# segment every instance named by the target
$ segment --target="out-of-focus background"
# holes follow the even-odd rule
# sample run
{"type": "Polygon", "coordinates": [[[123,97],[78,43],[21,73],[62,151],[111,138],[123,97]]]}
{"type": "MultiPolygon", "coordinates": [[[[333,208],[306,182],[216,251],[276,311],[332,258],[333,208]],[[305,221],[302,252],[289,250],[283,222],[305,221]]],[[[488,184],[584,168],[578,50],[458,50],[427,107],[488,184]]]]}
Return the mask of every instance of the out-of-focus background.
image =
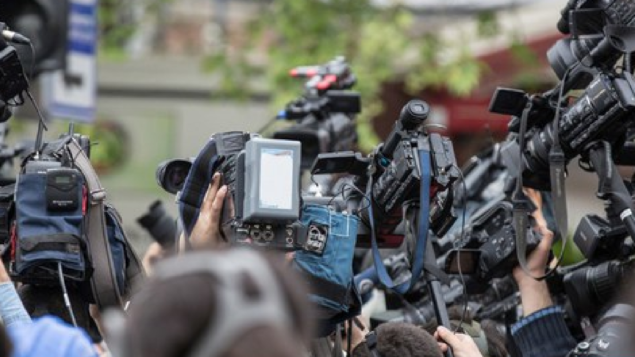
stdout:
{"type": "MultiPolygon", "coordinates": [[[[490,97],[497,85],[537,92],[552,88],[557,80],[546,59],[546,51],[562,36],[555,27],[565,0],[150,0],[100,0],[97,99],[97,119],[94,124],[78,125],[75,130],[90,133],[98,144],[93,150],[93,161],[99,170],[109,198],[120,210],[131,238],[141,243],[150,239],[135,221],[155,199],[161,199],[175,215],[174,197],[162,191],[155,182],[155,171],[158,163],[165,159],[194,156],[212,133],[231,130],[257,131],[266,126],[287,101],[302,94],[302,82],[289,78],[288,70],[294,66],[324,63],[337,55],[345,55],[358,79],[357,89],[362,95],[362,115],[357,119],[361,149],[368,151],[390,131],[402,106],[411,98],[422,98],[431,104],[433,113],[430,120],[446,127],[460,163],[488,145],[505,137],[508,117],[488,113],[490,97]]],[[[572,162],[568,187],[571,226],[577,225],[581,215],[602,208],[600,201],[595,199],[595,176],[581,172],[572,162]]],[[[9,123],[10,132],[6,142],[15,143],[34,137],[36,122],[27,104],[9,123]]],[[[54,138],[66,129],[69,121],[53,120],[46,138],[54,138]]],[[[275,123],[274,128],[289,124],[275,123]]]]}

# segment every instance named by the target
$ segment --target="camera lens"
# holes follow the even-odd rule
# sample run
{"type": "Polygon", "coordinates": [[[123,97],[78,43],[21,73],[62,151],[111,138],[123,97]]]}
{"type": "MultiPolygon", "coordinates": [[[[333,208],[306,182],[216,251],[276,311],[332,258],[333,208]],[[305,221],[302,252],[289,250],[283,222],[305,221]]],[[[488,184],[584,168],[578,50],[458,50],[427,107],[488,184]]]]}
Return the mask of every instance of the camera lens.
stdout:
{"type": "Polygon", "coordinates": [[[188,174],[192,165],[192,161],[187,159],[175,159],[166,161],[160,164],[157,169],[156,174],[157,183],[168,193],[175,194],[182,189],[188,174]]]}

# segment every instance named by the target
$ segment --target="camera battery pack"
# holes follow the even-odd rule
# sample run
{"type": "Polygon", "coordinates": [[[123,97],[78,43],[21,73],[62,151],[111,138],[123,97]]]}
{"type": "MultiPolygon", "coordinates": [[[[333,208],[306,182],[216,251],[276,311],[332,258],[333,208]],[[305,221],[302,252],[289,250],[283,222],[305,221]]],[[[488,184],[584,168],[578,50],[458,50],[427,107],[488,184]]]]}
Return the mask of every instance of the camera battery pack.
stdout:
{"type": "Polygon", "coordinates": [[[68,168],[55,168],[46,170],[46,187],[45,192],[47,205],[47,209],[51,211],[75,211],[80,207],[82,195],[82,188],[79,177],[81,174],[76,169],[68,168]]]}

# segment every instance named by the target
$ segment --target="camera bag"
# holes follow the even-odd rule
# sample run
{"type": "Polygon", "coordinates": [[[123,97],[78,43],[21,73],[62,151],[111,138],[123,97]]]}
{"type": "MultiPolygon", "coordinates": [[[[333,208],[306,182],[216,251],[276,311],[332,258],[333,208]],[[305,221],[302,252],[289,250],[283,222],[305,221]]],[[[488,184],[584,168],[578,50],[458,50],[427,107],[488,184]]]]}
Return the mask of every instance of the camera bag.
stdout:
{"type": "Polygon", "coordinates": [[[12,273],[17,280],[35,284],[57,284],[59,278],[56,269],[61,264],[65,279],[77,281],[87,292],[86,301],[97,304],[100,309],[107,307],[123,307],[125,298],[144,276],[140,261],[132,249],[124,232],[121,218],[115,208],[105,202],[106,194],[86,153],[87,146],[82,146],[73,136],[66,136],[59,140],[46,144],[40,153],[33,154],[23,162],[22,170],[17,180],[15,194],[15,222],[11,231],[12,251],[12,273]],[[42,169],[29,169],[29,165],[39,165],[42,169]],[[64,177],[51,179],[51,173],[64,177]],[[57,170],[69,172],[65,175],[60,175],[57,170]],[[76,185],[67,184],[76,179],[76,185]],[[46,165],[57,168],[46,169],[46,165]],[[74,177],[72,171],[78,173],[74,177]]]}
{"type": "Polygon", "coordinates": [[[321,337],[328,336],[335,330],[337,325],[361,313],[361,299],[354,283],[353,260],[359,222],[359,217],[336,211],[328,206],[309,204],[305,204],[302,209],[301,220],[302,224],[307,226],[309,232],[319,230],[326,234],[325,246],[321,254],[307,250],[297,251],[294,256],[295,266],[309,286],[311,292],[309,298],[317,307],[318,318],[317,335],[321,337]]]}

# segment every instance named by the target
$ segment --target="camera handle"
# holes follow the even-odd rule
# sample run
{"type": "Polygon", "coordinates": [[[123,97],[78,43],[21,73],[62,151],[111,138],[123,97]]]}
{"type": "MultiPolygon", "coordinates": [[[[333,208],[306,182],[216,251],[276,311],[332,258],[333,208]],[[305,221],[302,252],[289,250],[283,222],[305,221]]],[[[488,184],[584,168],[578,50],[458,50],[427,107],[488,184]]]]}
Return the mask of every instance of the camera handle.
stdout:
{"type": "Polygon", "coordinates": [[[632,198],[611,157],[611,147],[609,143],[605,141],[600,141],[591,144],[588,150],[588,157],[599,178],[597,194],[598,198],[608,201],[613,212],[619,216],[631,238],[635,239],[635,217],[633,217],[633,211],[632,198]]]}

